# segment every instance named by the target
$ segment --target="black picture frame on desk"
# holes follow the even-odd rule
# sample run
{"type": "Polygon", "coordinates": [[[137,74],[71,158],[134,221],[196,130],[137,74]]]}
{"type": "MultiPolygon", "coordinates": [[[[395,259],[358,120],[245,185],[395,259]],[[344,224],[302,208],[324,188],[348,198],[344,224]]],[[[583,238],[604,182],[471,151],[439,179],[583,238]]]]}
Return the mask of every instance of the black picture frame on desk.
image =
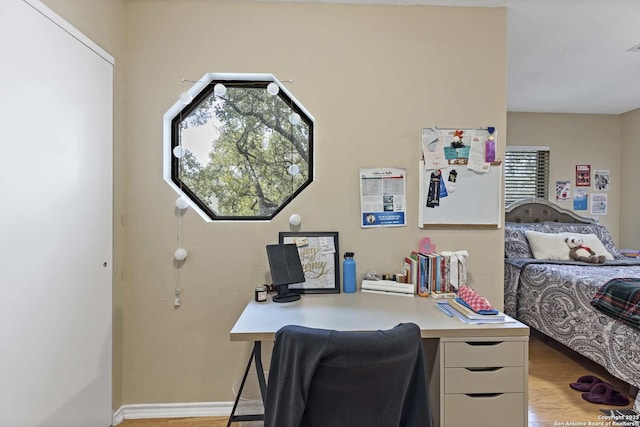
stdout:
{"type": "Polygon", "coordinates": [[[279,243],[296,243],[305,276],[305,282],[289,285],[289,290],[294,293],[307,294],[340,293],[340,273],[338,232],[279,232],[279,243]]]}

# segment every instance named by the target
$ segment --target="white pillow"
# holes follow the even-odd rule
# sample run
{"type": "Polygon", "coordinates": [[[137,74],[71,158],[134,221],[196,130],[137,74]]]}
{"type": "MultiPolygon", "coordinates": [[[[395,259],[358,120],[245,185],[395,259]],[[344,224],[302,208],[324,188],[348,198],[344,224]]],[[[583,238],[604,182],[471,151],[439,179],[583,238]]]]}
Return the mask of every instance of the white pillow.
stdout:
{"type": "Polygon", "coordinates": [[[525,233],[528,240],[533,255],[535,259],[559,260],[570,260],[569,253],[569,248],[564,239],[573,236],[580,236],[584,241],[583,245],[592,249],[596,255],[604,255],[607,260],[614,260],[613,256],[607,250],[599,239],[595,234],[583,234],[567,232],[549,234],[528,230],[525,233]]]}

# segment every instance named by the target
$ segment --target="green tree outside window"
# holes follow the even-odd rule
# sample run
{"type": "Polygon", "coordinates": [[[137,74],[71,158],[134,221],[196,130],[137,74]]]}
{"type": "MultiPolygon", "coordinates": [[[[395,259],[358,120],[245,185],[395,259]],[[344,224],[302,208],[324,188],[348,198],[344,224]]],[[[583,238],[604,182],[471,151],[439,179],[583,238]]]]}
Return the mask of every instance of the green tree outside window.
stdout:
{"type": "Polygon", "coordinates": [[[220,79],[211,74],[212,79],[185,105],[171,118],[171,181],[177,189],[190,199],[211,219],[271,219],[313,180],[313,119],[275,78],[247,79],[220,79]]]}

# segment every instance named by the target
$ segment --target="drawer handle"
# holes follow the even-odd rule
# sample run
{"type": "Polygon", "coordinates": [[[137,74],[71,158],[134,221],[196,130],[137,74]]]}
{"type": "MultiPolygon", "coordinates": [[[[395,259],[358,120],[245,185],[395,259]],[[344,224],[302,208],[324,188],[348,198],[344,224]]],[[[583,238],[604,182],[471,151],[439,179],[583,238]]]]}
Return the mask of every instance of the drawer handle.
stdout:
{"type": "Polygon", "coordinates": [[[467,367],[466,370],[474,372],[492,372],[497,371],[503,369],[503,367],[475,367],[471,368],[467,367]]]}
{"type": "Polygon", "coordinates": [[[471,346],[493,346],[501,344],[503,342],[497,341],[474,341],[470,342],[467,342],[465,343],[471,346]]]}
{"type": "Polygon", "coordinates": [[[474,398],[485,399],[496,398],[500,396],[505,393],[475,393],[471,394],[466,394],[467,397],[474,398]]]}

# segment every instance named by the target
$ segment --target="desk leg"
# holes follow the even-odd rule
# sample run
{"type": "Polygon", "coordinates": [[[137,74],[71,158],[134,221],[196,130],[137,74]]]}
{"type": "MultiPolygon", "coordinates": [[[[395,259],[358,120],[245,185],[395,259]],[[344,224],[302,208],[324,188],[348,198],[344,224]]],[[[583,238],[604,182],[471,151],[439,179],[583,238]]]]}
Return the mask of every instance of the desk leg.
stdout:
{"type": "Polygon", "coordinates": [[[252,362],[255,361],[257,378],[259,383],[260,390],[263,406],[266,399],[266,382],[261,357],[261,342],[256,340],[251,354],[235,399],[233,408],[226,427],[230,427],[232,422],[247,421],[260,421],[264,420],[264,414],[242,415],[235,415],[235,414],[252,362]]]}
{"type": "Polygon", "coordinates": [[[255,360],[257,376],[263,404],[264,405],[266,401],[266,383],[263,366],[261,358],[261,341],[254,341],[254,348],[253,355],[255,360]]]}

